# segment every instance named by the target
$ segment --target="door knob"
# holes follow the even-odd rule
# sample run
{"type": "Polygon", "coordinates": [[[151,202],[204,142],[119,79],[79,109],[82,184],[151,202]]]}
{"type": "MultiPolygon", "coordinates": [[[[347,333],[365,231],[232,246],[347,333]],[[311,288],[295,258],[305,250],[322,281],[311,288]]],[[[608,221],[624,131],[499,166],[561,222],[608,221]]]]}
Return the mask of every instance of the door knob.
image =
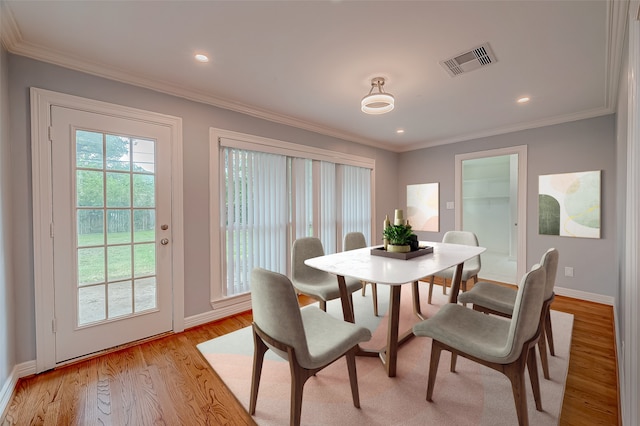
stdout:
{"type": "Polygon", "coordinates": [[[169,242],[170,241],[166,238],[164,238],[159,242],[163,245],[167,245],[169,242]]]}

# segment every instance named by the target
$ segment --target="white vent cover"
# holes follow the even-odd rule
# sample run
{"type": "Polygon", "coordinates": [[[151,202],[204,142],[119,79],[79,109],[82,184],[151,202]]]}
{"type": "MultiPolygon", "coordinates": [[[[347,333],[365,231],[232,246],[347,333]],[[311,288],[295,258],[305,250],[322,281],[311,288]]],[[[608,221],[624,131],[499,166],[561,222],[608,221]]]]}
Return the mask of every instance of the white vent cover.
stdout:
{"type": "Polygon", "coordinates": [[[488,42],[481,45],[447,60],[439,62],[452,77],[495,63],[497,60],[488,42]]]}

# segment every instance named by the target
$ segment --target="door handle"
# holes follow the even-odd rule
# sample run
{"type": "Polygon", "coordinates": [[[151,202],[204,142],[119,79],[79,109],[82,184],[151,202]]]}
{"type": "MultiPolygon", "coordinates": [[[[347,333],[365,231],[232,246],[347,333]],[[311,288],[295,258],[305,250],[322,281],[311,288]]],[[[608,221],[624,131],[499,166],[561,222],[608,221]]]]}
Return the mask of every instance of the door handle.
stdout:
{"type": "Polygon", "coordinates": [[[167,245],[169,242],[170,241],[166,238],[164,238],[159,242],[163,245],[167,245]]]}

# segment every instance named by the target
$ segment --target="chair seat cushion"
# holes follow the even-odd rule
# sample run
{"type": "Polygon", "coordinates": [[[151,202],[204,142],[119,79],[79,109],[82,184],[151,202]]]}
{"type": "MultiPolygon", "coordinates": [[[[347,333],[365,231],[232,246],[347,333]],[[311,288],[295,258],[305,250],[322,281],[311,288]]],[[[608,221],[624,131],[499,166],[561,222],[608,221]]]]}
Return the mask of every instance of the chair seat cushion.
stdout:
{"type": "Polygon", "coordinates": [[[368,341],[371,337],[371,333],[369,329],[335,318],[314,306],[308,306],[301,310],[302,317],[310,358],[309,360],[298,359],[301,366],[310,369],[320,367],[329,363],[341,356],[351,348],[360,343],[368,341]]]}
{"type": "MultiPolygon", "coordinates": [[[[338,278],[334,275],[327,273],[325,274],[317,275],[303,282],[299,281],[293,281],[294,286],[298,292],[316,297],[326,301],[336,299],[340,297],[338,282],[338,278]]],[[[345,277],[345,280],[348,294],[350,294],[361,289],[362,285],[360,280],[353,278],[345,277]]]]}
{"type": "Polygon", "coordinates": [[[462,303],[471,303],[480,306],[511,316],[513,312],[513,309],[517,294],[517,290],[503,286],[486,282],[479,282],[474,285],[472,289],[463,293],[458,297],[458,301],[462,303]]]}
{"type": "Polygon", "coordinates": [[[512,353],[508,342],[510,327],[510,320],[504,318],[486,314],[472,310],[456,304],[446,304],[434,316],[415,325],[412,330],[416,336],[424,336],[429,337],[464,353],[469,354],[483,360],[496,363],[505,364],[517,359],[520,353],[512,353]]]}

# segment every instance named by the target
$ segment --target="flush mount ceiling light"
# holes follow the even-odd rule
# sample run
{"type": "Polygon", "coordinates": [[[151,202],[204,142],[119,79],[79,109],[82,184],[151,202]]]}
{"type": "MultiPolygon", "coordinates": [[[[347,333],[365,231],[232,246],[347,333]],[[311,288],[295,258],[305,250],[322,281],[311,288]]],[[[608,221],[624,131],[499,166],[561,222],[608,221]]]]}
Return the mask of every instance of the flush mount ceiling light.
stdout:
{"type": "Polygon", "coordinates": [[[204,63],[209,62],[209,57],[203,54],[195,54],[194,57],[196,61],[204,63]]]}
{"type": "Polygon", "coordinates": [[[368,95],[363,98],[361,102],[361,110],[368,114],[383,114],[392,111],[394,108],[394,99],[393,95],[386,93],[383,87],[385,83],[385,79],[382,77],[376,77],[371,80],[371,88],[368,95]]]}

